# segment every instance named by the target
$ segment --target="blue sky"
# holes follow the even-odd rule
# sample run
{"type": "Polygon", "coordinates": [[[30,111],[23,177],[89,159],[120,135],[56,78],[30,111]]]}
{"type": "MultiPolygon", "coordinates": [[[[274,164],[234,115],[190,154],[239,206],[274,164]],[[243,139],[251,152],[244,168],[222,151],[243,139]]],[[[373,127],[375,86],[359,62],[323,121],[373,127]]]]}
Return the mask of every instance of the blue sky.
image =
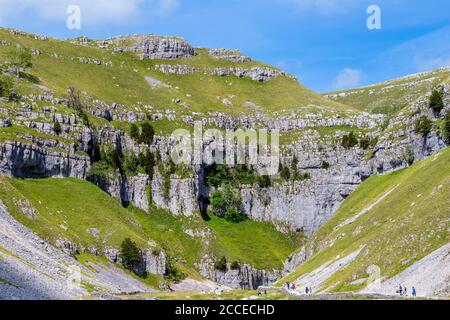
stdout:
{"type": "Polygon", "coordinates": [[[272,64],[298,76],[301,82],[312,89],[322,92],[343,88],[369,84],[408,74],[450,65],[450,1],[445,0],[269,0],[64,0],[0,0],[0,25],[62,38],[84,35],[95,38],[136,33],[150,33],[182,36],[195,46],[236,48],[258,60],[272,64]],[[81,9],[81,30],[70,30],[66,29],[67,5],[78,4],[81,9]],[[378,5],[381,10],[381,30],[369,30],[365,24],[369,16],[366,12],[369,5],[378,5]]]}

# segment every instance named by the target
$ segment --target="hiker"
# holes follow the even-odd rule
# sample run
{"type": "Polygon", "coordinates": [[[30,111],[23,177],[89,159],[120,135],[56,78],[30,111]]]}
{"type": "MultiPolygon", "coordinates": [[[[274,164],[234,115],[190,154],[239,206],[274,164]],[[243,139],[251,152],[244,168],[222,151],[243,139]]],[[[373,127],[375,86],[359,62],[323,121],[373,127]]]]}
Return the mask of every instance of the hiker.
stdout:
{"type": "Polygon", "coordinates": [[[312,287],[310,287],[309,290],[310,294],[312,294],[312,287]]]}
{"type": "Polygon", "coordinates": [[[417,295],[415,287],[413,285],[412,290],[412,294],[413,298],[416,298],[416,293],[417,295]]]}
{"type": "Polygon", "coordinates": [[[286,282],[286,286],[287,290],[290,290],[290,286],[289,282],[286,282]]]}
{"type": "Polygon", "coordinates": [[[404,285],[403,290],[403,294],[407,296],[407,289],[404,285]]]}
{"type": "Polygon", "coordinates": [[[399,285],[399,289],[398,292],[401,296],[403,292],[403,289],[401,285],[399,285]]]}
{"type": "Polygon", "coordinates": [[[264,293],[264,295],[267,296],[267,290],[265,288],[264,293]]]}
{"type": "Polygon", "coordinates": [[[306,287],[305,292],[307,296],[309,292],[309,291],[308,287],[306,287]]]}

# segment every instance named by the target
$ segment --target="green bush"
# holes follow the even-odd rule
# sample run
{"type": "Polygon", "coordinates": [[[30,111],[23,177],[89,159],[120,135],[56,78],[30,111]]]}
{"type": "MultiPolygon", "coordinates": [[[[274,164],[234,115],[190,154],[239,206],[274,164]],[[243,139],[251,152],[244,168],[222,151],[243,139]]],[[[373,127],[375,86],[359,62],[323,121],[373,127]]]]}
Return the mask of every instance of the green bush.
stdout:
{"type": "Polygon", "coordinates": [[[130,127],[130,129],[129,134],[132,139],[137,141],[138,140],[139,140],[140,135],[140,131],[138,126],[134,123],[132,123],[130,127]]]}
{"type": "Polygon", "coordinates": [[[186,275],[176,267],[174,260],[172,257],[168,257],[167,261],[166,270],[164,277],[168,282],[178,282],[184,280],[186,277],[186,275]]]}
{"type": "Polygon", "coordinates": [[[348,149],[352,148],[358,144],[358,140],[352,131],[348,135],[344,135],[342,138],[342,146],[347,149],[348,149]]]}
{"type": "Polygon", "coordinates": [[[429,105],[430,108],[436,113],[440,113],[441,110],[445,107],[443,101],[441,92],[437,90],[433,90],[433,92],[430,98],[429,105]]]}
{"type": "Polygon", "coordinates": [[[10,62],[16,73],[16,77],[19,78],[21,74],[21,69],[25,69],[33,67],[32,66],[32,57],[31,50],[27,48],[21,46],[17,46],[14,50],[10,51],[8,55],[9,55],[10,62]]]}
{"type": "Polygon", "coordinates": [[[234,207],[231,207],[227,208],[224,215],[224,219],[230,222],[237,223],[244,221],[246,218],[246,216],[240,211],[236,208],[234,207]]]}
{"type": "Polygon", "coordinates": [[[135,271],[136,267],[142,262],[142,258],[141,253],[135,242],[134,242],[129,238],[125,238],[121,244],[121,248],[120,253],[119,255],[122,261],[122,265],[126,268],[132,271],[135,271]]]}
{"type": "Polygon", "coordinates": [[[251,185],[257,182],[257,176],[254,170],[249,168],[245,165],[238,165],[234,167],[229,167],[223,164],[215,164],[215,163],[205,168],[205,183],[209,186],[220,187],[226,184],[230,184],[236,187],[243,185],[251,185]]]}
{"type": "Polygon", "coordinates": [[[142,167],[140,166],[140,162],[138,157],[134,154],[135,153],[130,151],[125,154],[123,161],[123,168],[127,176],[133,176],[137,175],[141,170],[142,172],[142,167]]]}
{"type": "Polygon", "coordinates": [[[144,143],[150,145],[153,141],[155,132],[153,127],[147,122],[144,122],[141,126],[141,132],[139,137],[139,141],[140,143],[144,143]]]}
{"type": "Polygon", "coordinates": [[[416,134],[420,134],[425,137],[426,136],[431,132],[432,126],[432,122],[429,118],[425,116],[421,116],[420,118],[415,121],[415,125],[414,130],[416,134]]]}
{"type": "Polygon", "coordinates": [[[8,76],[0,74],[0,97],[8,97],[8,99],[13,88],[13,80],[8,76]]]}
{"type": "Polygon", "coordinates": [[[258,176],[258,177],[257,181],[259,186],[262,188],[267,188],[271,186],[271,180],[269,176],[268,175],[264,175],[262,176],[258,176]]]}
{"type": "Polygon", "coordinates": [[[53,131],[58,135],[60,135],[62,131],[62,129],[60,123],[57,121],[56,121],[53,126],[53,131]]]}
{"type": "Polygon", "coordinates": [[[114,172],[113,168],[106,162],[102,161],[99,162],[93,163],[88,172],[87,173],[87,180],[95,183],[98,185],[104,185],[110,182],[110,174],[114,172]]]}
{"type": "Polygon", "coordinates": [[[364,138],[361,138],[359,142],[360,148],[364,149],[362,150],[367,150],[371,144],[371,140],[367,137],[362,137],[364,138]]]}
{"type": "Polygon", "coordinates": [[[232,265],[230,266],[232,270],[239,270],[240,268],[240,263],[238,261],[234,261],[230,264],[232,265]]]}
{"type": "Polygon", "coordinates": [[[329,169],[330,165],[327,161],[323,160],[321,165],[322,169],[329,169]]]}
{"type": "Polygon", "coordinates": [[[68,89],[67,103],[68,107],[76,111],[78,117],[82,119],[81,120],[83,124],[89,127],[90,125],[89,118],[85,110],[80,94],[78,90],[71,86],[68,89]]]}
{"type": "Polygon", "coordinates": [[[280,164],[280,177],[286,181],[289,181],[291,177],[290,171],[288,167],[280,164]]]}
{"type": "Polygon", "coordinates": [[[227,269],[227,260],[225,256],[223,256],[223,257],[216,261],[214,265],[215,269],[221,271],[225,272],[227,269]]]}
{"type": "Polygon", "coordinates": [[[217,216],[222,217],[228,221],[236,223],[240,222],[245,220],[246,218],[242,211],[242,205],[241,201],[240,196],[236,191],[232,189],[231,185],[227,185],[221,190],[216,190],[212,192],[210,200],[211,209],[213,213],[217,216]]]}
{"type": "Polygon", "coordinates": [[[444,124],[443,134],[444,140],[448,143],[450,143],[450,111],[447,111],[445,115],[444,124]]]}

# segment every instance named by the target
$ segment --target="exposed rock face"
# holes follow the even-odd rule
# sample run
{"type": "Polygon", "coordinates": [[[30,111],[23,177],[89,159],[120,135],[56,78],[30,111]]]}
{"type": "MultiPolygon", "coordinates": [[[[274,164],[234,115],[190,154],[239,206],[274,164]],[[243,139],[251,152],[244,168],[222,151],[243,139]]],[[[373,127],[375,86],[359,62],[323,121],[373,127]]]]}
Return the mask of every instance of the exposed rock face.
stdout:
{"type": "MultiPolygon", "coordinates": [[[[166,272],[167,258],[164,252],[156,252],[149,250],[143,250],[141,253],[142,262],[136,268],[136,273],[140,274],[144,274],[145,272],[156,275],[164,275],[166,272]]],[[[118,264],[122,263],[119,250],[114,248],[106,249],[104,253],[107,258],[113,262],[118,264]]]]}
{"type": "Polygon", "coordinates": [[[105,181],[99,181],[93,180],[92,182],[100,188],[112,196],[122,201],[123,205],[131,204],[145,211],[148,211],[150,206],[147,192],[147,188],[149,185],[150,180],[148,175],[144,174],[140,174],[136,176],[126,178],[117,174],[111,176],[105,181]]]}
{"type": "Polygon", "coordinates": [[[232,67],[230,68],[217,68],[213,70],[213,74],[219,76],[227,76],[233,74],[240,78],[246,77],[259,82],[265,82],[281,76],[285,76],[285,73],[274,69],[269,68],[255,67],[248,69],[237,67],[232,67]]]}
{"type": "Polygon", "coordinates": [[[31,144],[24,144],[20,142],[6,142],[0,145],[0,172],[9,176],[22,177],[33,177],[37,178],[44,177],[68,177],[84,179],[90,166],[90,158],[75,154],[68,154],[61,152],[49,151],[31,144]]]}
{"type": "Polygon", "coordinates": [[[226,271],[215,270],[214,263],[208,260],[203,262],[198,265],[201,275],[213,281],[217,282],[234,289],[256,289],[260,286],[265,285],[269,286],[276,282],[282,275],[281,272],[276,270],[272,271],[258,270],[246,264],[241,266],[237,269],[233,270],[230,264],[227,265],[226,271]]]}
{"type": "Polygon", "coordinates": [[[220,48],[216,49],[209,49],[209,54],[214,57],[212,58],[223,60],[227,60],[227,61],[243,63],[244,62],[249,62],[252,60],[250,57],[246,56],[235,50],[226,49],[220,48]]]}
{"type": "Polygon", "coordinates": [[[192,216],[199,209],[197,200],[198,188],[196,184],[196,180],[194,178],[180,179],[173,175],[170,180],[170,183],[164,181],[164,177],[157,171],[154,175],[151,188],[152,198],[153,203],[159,207],[170,210],[173,214],[178,215],[192,216]],[[165,183],[169,183],[168,190],[166,190],[167,186],[165,183]]]}
{"type": "Polygon", "coordinates": [[[167,260],[166,256],[162,251],[158,253],[156,252],[152,252],[148,251],[145,255],[145,259],[146,271],[151,274],[160,275],[164,275],[166,272],[167,260]]]}
{"type": "Polygon", "coordinates": [[[195,49],[188,43],[184,40],[179,38],[150,36],[142,36],[140,40],[138,40],[137,44],[129,47],[119,47],[114,50],[119,52],[124,51],[130,51],[139,53],[141,59],[178,59],[189,58],[195,55],[195,49]]]}

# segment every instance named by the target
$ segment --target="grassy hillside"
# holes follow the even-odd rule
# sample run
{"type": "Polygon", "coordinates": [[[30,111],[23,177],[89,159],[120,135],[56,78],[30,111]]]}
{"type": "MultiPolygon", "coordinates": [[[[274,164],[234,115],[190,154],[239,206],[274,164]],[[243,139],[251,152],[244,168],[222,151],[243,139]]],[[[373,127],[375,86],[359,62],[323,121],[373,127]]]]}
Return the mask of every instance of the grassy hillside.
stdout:
{"type": "Polygon", "coordinates": [[[223,219],[213,218],[207,222],[203,221],[199,215],[191,219],[176,217],[163,210],[154,209],[147,213],[134,208],[123,208],[118,201],[113,199],[95,186],[85,181],[74,179],[29,179],[25,180],[0,177],[0,198],[14,217],[19,221],[53,243],[58,239],[67,239],[84,248],[98,248],[119,247],[124,238],[129,237],[136,241],[140,247],[163,249],[167,254],[176,257],[182,267],[192,274],[194,265],[206,253],[211,253],[218,258],[225,255],[229,261],[238,261],[251,264],[255,267],[263,269],[281,268],[283,262],[298,246],[301,240],[277,232],[274,227],[267,223],[246,221],[240,224],[231,225],[223,219]],[[187,230],[202,231],[210,235],[205,238],[189,236],[187,230]]]}
{"type": "Polygon", "coordinates": [[[450,241],[448,232],[450,211],[448,204],[448,192],[450,185],[450,148],[441,152],[404,170],[381,176],[374,176],[365,181],[344,203],[334,216],[323,226],[318,231],[311,240],[311,244],[315,249],[316,254],[279,283],[280,285],[286,281],[293,281],[327,263],[329,264],[363,248],[356,258],[348,266],[333,274],[321,284],[320,288],[315,288],[315,293],[320,290],[341,291],[358,290],[365,286],[365,281],[356,281],[369,277],[365,270],[372,265],[378,266],[383,277],[392,277],[441,246],[450,241]]]}
{"type": "Polygon", "coordinates": [[[431,72],[408,76],[377,84],[365,87],[333,92],[325,94],[324,96],[332,98],[332,100],[348,105],[363,111],[369,111],[375,113],[392,114],[406,106],[410,103],[426,93],[443,82],[450,80],[450,68],[444,68],[431,72]]]}
{"type": "Polygon", "coordinates": [[[281,77],[265,83],[256,82],[249,79],[232,76],[224,77],[214,76],[200,72],[193,75],[167,75],[155,70],[157,64],[180,64],[209,69],[217,67],[237,67],[248,68],[267,65],[257,62],[235,63],[212,58],[206,49],[197,49],[198,55],[190,59],[169,61],[165,60],[140,60],[136,54],[127,52],[123,53],[114,52],[112,48],[102,49],[96,46],[77,45],[67,41],[52,39],[40,40],[24,35],[14,35],[5,29],[0,29],[0,39],[12,44],[0,46],[0,61],[9,61],[8,53],[12,50],[13,46],[19,44],[31,49],[37,49],[42,53],[33,57],[33,66],[30,70],[32,74],[40,79],[38,85],[21,81],[20,86],[23,93],[40,90],[37,85],[47,87],[57,95],[65,95],[68,86],[74,86],[92,97],[110,103],[114,102],[122,104],[131,110],[139,109],[144,112],[162,111],[169,108],[175,110],[178,115],[194,112],[218,111],[233,114],[243,114],[253,111],[245,106],[246,102],[251,102],[261,107],[262,112],[283,111],[287,112],[304,107],[306,112],[314,106],[334,107],[340,110],[348,110],[349,108],[326,99],[302,86],[292,77],[281,77]],[[99,65],[80,63],[79,56],[113,63],[110,65],[99,65]],[[146,76],[161,81],[168,87],[160,88],[152,88],[147,81],[146,76]],[[187,109],[172,101],[178,99],[188,105],[187,109]],[[226,97],[234,105],[228,106],[221,102],[226,97]]]}

